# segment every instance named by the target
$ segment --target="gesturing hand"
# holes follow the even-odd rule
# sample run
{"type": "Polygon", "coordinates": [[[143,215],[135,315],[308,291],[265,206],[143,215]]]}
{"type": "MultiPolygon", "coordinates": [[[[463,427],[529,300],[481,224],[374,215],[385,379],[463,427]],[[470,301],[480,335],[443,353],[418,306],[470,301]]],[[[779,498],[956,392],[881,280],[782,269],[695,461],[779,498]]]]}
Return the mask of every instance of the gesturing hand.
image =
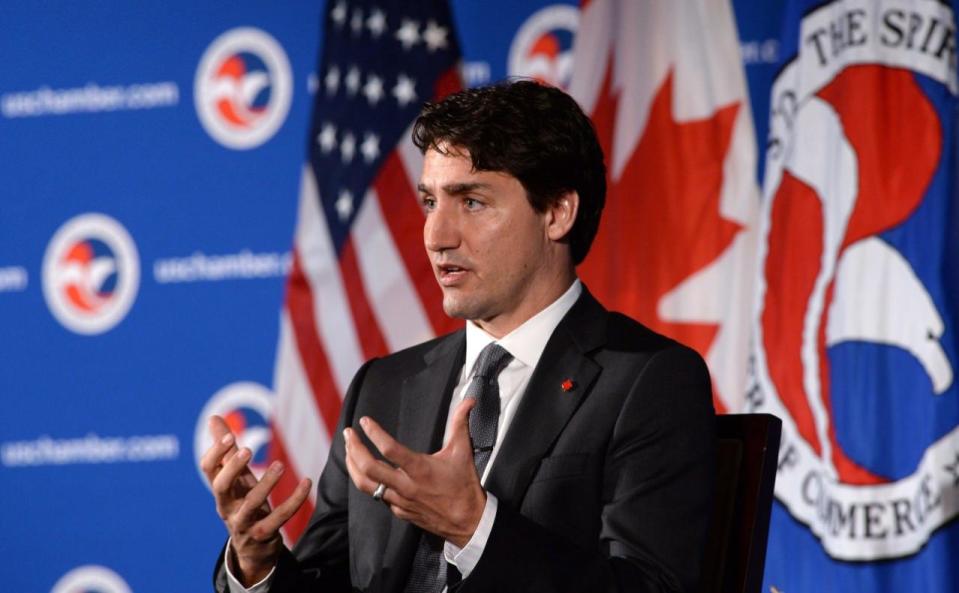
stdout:
{"type": "Polygon", "coordinates": [[[482,488],[474,464],[468,424],[469,413],[476,402],[472,398],[461,402],[454,412],[449,440],[441,450],[431,455],[416,453],[396,441],[371,418],[364,417],[359,421],[367,436],[389,463],[376,459],[351,429],[344,429],[347,468],[353,482],[360,491],[372,494],[380,482],[387,487],[383,500],[388,505],[393,514],[445,539],[462,548],[469,542],[481,518],[486,502],[486,493],[482,488]]]}
{"type": "Polygon", "coordinates": [[[252,454],[248,448],[236,449],[236,440],[223,419],[215,415],[210,418],[209,426],[214,442],[201,459],[200,466],[209,482],[215,498],[217,511],[229,531],[235,562],[230,563],[235,575],[246,587],[254,584],[266,576],[275,564],[282,545],[279,529],[303,504],[309,493],[311,481],[303,478],[287,500],[271,510],[267,497],[278,482],[284,471],[282,463],[275,461],[258,482],[247,465],[252,454]]]}

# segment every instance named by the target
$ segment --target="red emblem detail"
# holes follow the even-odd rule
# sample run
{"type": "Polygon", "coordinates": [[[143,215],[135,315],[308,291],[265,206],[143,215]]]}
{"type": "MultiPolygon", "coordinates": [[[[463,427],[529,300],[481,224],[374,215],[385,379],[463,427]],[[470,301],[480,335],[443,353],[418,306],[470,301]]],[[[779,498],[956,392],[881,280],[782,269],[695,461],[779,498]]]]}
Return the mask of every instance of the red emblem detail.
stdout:
{"type": "Polygon", "coordinates": [[[567,392],[571,391],[574,387],[574,383],[572,379],[565,379],[561,384],[563,391],[567,392]]]}

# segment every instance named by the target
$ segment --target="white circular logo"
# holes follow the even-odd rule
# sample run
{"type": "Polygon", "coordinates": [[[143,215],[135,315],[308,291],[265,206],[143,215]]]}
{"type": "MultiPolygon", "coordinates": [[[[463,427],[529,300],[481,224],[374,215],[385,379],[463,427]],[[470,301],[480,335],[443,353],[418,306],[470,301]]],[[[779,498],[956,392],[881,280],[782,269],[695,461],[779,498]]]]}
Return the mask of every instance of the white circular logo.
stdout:
{"type": "Polygon", "coordinates": [[[50,593],[132,593],[127,583],[117,574],[106,567],[95,565],[85,565],[73,569],[60,578],[54,586],[50,593]]]}
{"type": "Polygon", "coordinates": [[[136,297],[139,283],[139,256],[133,240],[122,225],[114,219],[102,214],[88,213],[71,218],[57,230],[47,248],[43,263],[43,292],[51,313],[66,328],[77,333],[88,335],[103,333],[114,327],[126,316],[136,297]]]}
{"type": "Polygon", "coordinates": [[[552,85],[565,88],[568,84],[572,75],[573,57],[573,41],[578,29],[580,13],[576,7],[565,5],[553,5],[541,9],[530,16],[518,30],[510,47],[508,68],[510,76],[530,77],[552,85]]]}
{"type": "Polygon", "coordinates": [[[284,122],[289,110],[292,97],[292,75],[288,59],[281,45],[271,36],[259,29],[244,27],[229,30],[215,39],[201,58],[195,77],[194,96],[198,116],[205,130],[220,144],[233,149],[251,149],[264,143],[272,137],[284,122]]]}
{"type": "Polygon", "coordinates": [[[237,439],[239,446],[250,448],[253,454],[250,464],[252,470],[258,478],[266,468],[266,451],[271,435],[269,424],[272,414],[274,398],[272,392],[263,385],[253,382],[236,382],[223,387],[210,398],[199,415],[195,429],[194,450],[196,465],[202,481],[209,487],[200,467],[200,459],[213,442],[208,426],[209,416],[216,415],[222,416],[237,439]]]}

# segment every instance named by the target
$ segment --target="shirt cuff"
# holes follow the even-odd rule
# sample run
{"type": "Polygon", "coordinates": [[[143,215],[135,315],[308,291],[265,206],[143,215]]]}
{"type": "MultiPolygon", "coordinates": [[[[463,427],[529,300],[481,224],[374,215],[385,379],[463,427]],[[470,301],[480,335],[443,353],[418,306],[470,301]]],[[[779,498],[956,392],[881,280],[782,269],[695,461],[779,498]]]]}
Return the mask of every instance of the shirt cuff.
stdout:
{"type": "Polygon", "coordinates": [[[444,556],[446,561],[456,567],[464,579],[468,577],[478,563],[483,553],[493,527],[498,505],[498,499],[492,494],[487,492],[487,501],[481,518],[473,535],[465,547],[459,548],[454,544],[448,541],[444,542],[444,556]]]}
{"type": "Polygon", "coordinates": [[[230,566],[230,562],[231,538],[227,543],[224,553],[224,566],[227,577],[229,593],[267,593],[269,587],[272,582],[275,570],[275,566],[271,570],[266,577],[249,588],[245,588],[232,573],[230,566]]]}

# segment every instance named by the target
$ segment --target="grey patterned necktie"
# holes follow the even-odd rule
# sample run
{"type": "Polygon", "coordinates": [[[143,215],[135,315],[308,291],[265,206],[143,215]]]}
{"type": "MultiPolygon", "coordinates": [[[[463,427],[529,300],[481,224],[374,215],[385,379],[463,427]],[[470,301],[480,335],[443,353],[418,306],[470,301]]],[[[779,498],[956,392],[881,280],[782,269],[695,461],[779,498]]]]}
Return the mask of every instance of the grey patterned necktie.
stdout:
{"type": "MultiPolygon", "coordinates": [[[[481,352],[474,366],[474,374],[464,394],[464,398],[473,398],[477,401],[469,416],[469,431],[473,446],[474,458],[477,473],[481,478],[488,463],[497,438],[500,403],[498,376],[513,357],[497,343],[490,343],[481,352]]],[[[424,532],[417,547],[405,593],[440,593],[447,584],[447,564],[443,555],[444,541],[438,536],[424,532]]]]}
{"type": "Polygon", "coordinates": [[[498,423],[500,412],[500,399],[498,381],[498,375],[509,363],[512,357],[508,352],[496,343],[490,343],[481,352],[474,367],[474,375],[465,393],[465,398],[473,398],[477,401],[469,417],[469,430],[474,450],[474,462],[478,475],[482,477],[497,439],[498,423]]]}

